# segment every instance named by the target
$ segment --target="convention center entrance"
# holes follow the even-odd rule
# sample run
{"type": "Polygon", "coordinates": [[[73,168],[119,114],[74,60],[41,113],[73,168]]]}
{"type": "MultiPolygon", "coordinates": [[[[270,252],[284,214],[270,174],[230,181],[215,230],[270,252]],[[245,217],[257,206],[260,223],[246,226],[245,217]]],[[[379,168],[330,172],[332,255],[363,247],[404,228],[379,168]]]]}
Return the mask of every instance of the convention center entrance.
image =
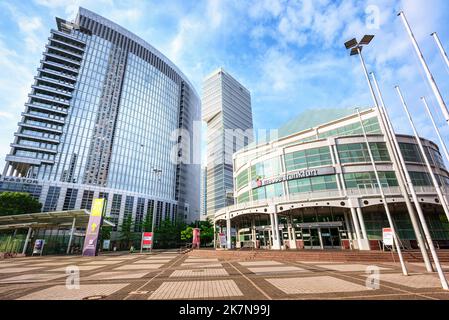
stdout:
{"type": "Polygon", "coordinates": [[[301,239],[301,235],[303,240],[304,249],[341,249],[340,231],[338,227],[302,227],[297,234],[297,239],[301,239]]]}

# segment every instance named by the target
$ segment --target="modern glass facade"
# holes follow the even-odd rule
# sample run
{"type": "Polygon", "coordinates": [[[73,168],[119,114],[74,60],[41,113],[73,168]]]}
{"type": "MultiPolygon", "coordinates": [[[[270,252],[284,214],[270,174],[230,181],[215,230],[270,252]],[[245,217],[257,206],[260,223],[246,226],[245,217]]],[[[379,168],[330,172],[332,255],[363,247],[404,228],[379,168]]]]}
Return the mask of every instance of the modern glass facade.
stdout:
{"type": "Polygon", "coordinates": [[[207,124],[207,155],[206,192],[207,196],[206,213],[208,217],[213,218],[214,212],[233,203],[233,191],[234,187],[233,176],[232,154],[240,149],[245,147],[253,141],[253,127],[250,92],[227,72],[222,69],[218,69],[206,78],[204,82],[202,103],[203,113],[203,119],[207,124]]]}
{"type": "MultiPolygon", "coordinates": [[[[236,204],[215,212],[215,221],[227,230],[234,227],[237,231],[235,246],[252,246],[279,249],[281,245],[290,248],[302,249],[353,248],[365,250],[382,248],[382,228],[389,227],[380,191],[382,187],[402,244],[408,248],[418,248],[415,232],[400,187],[401,179],[380,124],[376,108],[361,110],[361,121],[355,113],[293,133],[284,136],[267,144],[261,144],[236,152],[233,157],[234,171],[234,194],[236,204]],[[362,124],[367,133],[369,146],[375,162],[381,186],[379,186],[370,160],[366,141],[362,133],[362,124]]],[[[403,135],[396,136],[413,184],[434,240],[442,247],[449,247],[449,224],[414,137],[403,135]]],[[[446,197],[449,198],[449,173],[444,164],[437,145],[429,140],[421,139],[428,159],[446,197]]]]}
{"type": "MultiPolygon", "coordinates": [[[[94,197],[109,197],[107,212],[116,223],[120,224],[125,214],[133,215],[136,231],[149,210],[147,206],[157,200],[165,209],[163,219],[181,219],[191,221],[199,218],[200,165],[187,161],[181,163],[172,154],[181,154],[181,145],[198,143],[193,136],[194,122],[200,120],[200,100],[191,83],[175,65],[149,44],[116,24],[81,7],[76,20],[71,22],[57,18],[57,29],[52,29],[21,121],[8,155],[0,184],[0,190],[27,189],[41,200],[44,210],[90,209],[94,197]],[[20,179],[28,179],[41,188],[40,192],[34,188],[27,187],[20,179]]],[[[191,159],[198,159],[196,148],[191,148],[191,159]]]]}

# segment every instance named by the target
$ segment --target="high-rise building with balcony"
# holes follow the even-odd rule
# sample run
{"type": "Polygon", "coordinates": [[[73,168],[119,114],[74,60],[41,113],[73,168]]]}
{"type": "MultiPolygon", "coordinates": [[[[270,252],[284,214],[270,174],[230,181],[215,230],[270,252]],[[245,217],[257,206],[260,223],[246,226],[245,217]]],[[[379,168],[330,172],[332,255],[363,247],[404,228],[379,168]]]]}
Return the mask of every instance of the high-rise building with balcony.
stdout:
{"type": "Polygon", "coordinates": [[[146,214],[154,215],[154,220],[157,225],[164,219],[197,220],[199,215],[200,164],[179,164],[178,157],[185,157],[179,145],[194,143],[193,123],[200,120],[200,100],[193,86],[184,74],[162,54],[148,43],[116,24],[84,8],[80,8],[76,19],[72,22],[56,18],[57,28],[51,30],[36,76],[10,150],[0,182],[0,191],[12,190],[29,192],[42,202],[44,211],[80,209],[90,209],[93,198],[102,197],[108,199],[107,212],[108,218],[119,226],[125,216],[132,215],[135,230],[139,231],[146,214]],[[180,131],[192,133],[192,137],[184,137],[180,131]]]}
{"type": "Polygon", "coordinates": [[[203,119],[207,124],[207,184],[206,188],[207,198],[207,215],[212,218],[216,211],[233,203],[233,172],[232,157],[233,153],[246,146],[253,141],[253,125],[250,92],[221,67],[205,78],[203,86],[202,109],[203,119]]]}

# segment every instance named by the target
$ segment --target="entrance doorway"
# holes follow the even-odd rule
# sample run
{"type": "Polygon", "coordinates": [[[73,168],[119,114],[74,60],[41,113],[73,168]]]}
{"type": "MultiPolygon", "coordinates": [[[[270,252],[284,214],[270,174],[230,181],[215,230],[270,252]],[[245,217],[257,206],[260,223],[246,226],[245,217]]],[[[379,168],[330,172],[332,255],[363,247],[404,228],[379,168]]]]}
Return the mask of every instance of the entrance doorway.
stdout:
{"type": "Polygon", "coordinates": [[[338,227],[312,227],[308,228],[301,228],[302,235],[305,249],[340,249],[341,247],[340,233],[338,227]]]}

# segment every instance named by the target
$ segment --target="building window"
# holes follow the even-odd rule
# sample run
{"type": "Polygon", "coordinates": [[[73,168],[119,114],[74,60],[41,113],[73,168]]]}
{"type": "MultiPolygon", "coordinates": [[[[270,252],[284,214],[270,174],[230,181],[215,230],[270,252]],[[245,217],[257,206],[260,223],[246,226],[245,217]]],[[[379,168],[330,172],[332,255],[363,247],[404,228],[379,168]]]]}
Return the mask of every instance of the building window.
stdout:
{"type": "Polygon", "coordinates": [[[281,169],[279,157],[273,157],[273,158],[257,163],[251,167],[251,177],[254,181],[258,178],[272,177],[281,173],[281,169]]]}
{"type": "Polygon", "coordinates": [[[76,189],[68,188],[66,192],[66,193],[63,206],[63,210],[72,210],[75,208],[76,198],[77,200],[78,189],[76,189]]]}
{"type": "MultiPolygon", "coordinates": [[[[354,143],[352,144],[343,144],[337,145],[338,152],[340,161],[343,165],[345,163],[364,162],[371,162],[366,144],[367,143],[354,143]]],[[[382,161],[390,161],[389,154],[385,142],[377,142],[375,143],[369,143],[373,158],[375,162],[382,161]]]]}
{"type": "Polygon", "coordinates": [[[141,232],[142,230],[142,225],[144,213],[144,209],[145,199],[143,198],[138,198],[137,202],[136,213],[135,224],[134,228],[135,232],[141,232]]]}
{"type": "Polygon", "coordinates": [[[423,159],[420,152],[418,145],[409,143],[399,143],[400,149],[402,154],[405,161],[410,162],[423,163],[423,159]]]}
{"type": "Polygon", "coordinates": [[[239,190],[245,186],[248,185],[248,170],[246,169],[237,175],[236,182],[236,186],[237,190],[239,190]]]}
{"type": "Polygon", "coordinates": [[[249,201],[249,191],[245,192],[241,194],[237,197],[237,203],[244,203],[249,201]]]}
{"type": "Polygon", "coordinates": [[[120,214],[120,210],[121,206],[122,195],[116,194],[114,194],[113,197],[111,209],[110,218],[109,218],[111,222],[115,224],[114,228],[113,226],[113,231],[117,231],[118,227],[118,223],[120,214]]]}
{"type": "Polygon", "coordinates": [[[309,178],[300,179],[288,181],[288,187],[291,194],[297,193],[310,192],[314,192],[328,190],[334,190],[338,188],[336,181],[336,175],[324,175],[326,176],[321,176],[309,178]]]}
{"type": "MultiPolygon", "coordinates": [[[[364,172],[360,173],[345,173],[344,177],[346,188],[361,189],[367,189],[371,188],[378,187],[376,179],[374,172],[364,172]]],[[[378,173],[380,181],[383,187],[394,187],[398,186],[398,184],[395,173],[392,171],[388,171],[384,172],[380,171],[378,173]]]]}
{"type": "Polygon", "coordinates": [[[107,202],[108,198],[108,193],[102,192],[99,193],[99,198],[101,199],[105,199],[107,202]]]}
{"type": "Polygon", "coordinates": [[[150,200],[150,198],[147,203],[147,215],[149,215],[149,218],[151,222],[151,224],[153,223],[153,219],[154,205],[154,200],[150,200]]]}
{"type": "Polygon", "coordinates": [[[252,190],[253,198],[254,201],[259,200],[280,197],[284,195],[283,187],[282,183],[275,183],[277,184],[273,184],[262,187],[257,188],[252,190]]]}
{"type": "Polygon", "coordinates": [[[91,210],[94,193],[94,191],[86,190],[83,193],[83,195],[80,208],[83,209],[91,210]]]}
{"type": "Polygon", "coordinates": [[[156,212],[156,217],[155,226],[160,226],[162,218],[162,210],[163,202],[159,201],[157,201],[156,212]]]}
{"type": "Polygon", "coordinates": [[[43,212],[45,212],[56,211],[58,199],[59,198],[60,190],[62,188],[58,187],[50,186],[48,191],[44,207],[43,208],[43,212]]]}
{"type": "Polygon", "coordinates": [[[126,196],[125,204],[124,215],[124,219],[126,219],[130,214],[131,216],[133,212],[134,198],[133,196],[126,196]]]}
{"type": "Polygon", "coordinates": [[[293,152],[285,155],[285,162],[286,170],[289,171],[308,168],[315,167],[323,166],[332,164],[332,160],[329,147],[318,147],[320,148],[315,148],[293,152]]]}

